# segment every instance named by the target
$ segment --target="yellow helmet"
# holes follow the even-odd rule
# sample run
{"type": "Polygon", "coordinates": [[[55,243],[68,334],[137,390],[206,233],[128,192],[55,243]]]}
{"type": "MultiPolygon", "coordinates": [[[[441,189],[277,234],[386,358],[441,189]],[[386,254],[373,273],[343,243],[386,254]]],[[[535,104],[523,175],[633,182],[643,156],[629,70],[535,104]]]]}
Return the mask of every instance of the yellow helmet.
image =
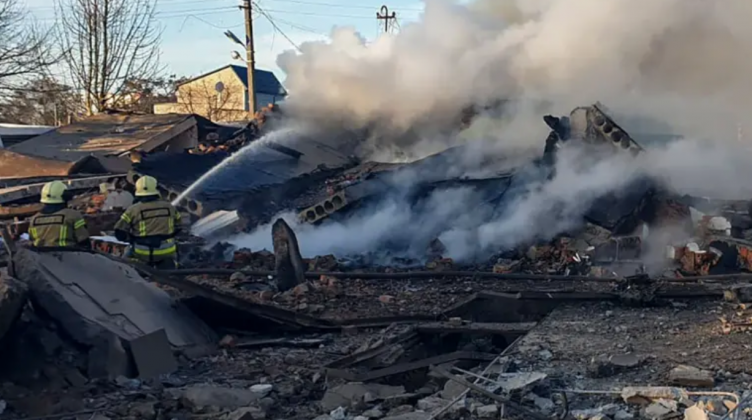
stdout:
{"type": "Polygon", "coordinates": [[[158,185],[157,181],[154,177],[148,176],[143,176],[138,179],[136,183],[136,190],[135,194],[137,197],[156,196],[160,195],[156,185],[158,185]]]}
{"type": "Polygon", "coordinates": [[[63,182],[59,181],[52,181],[44,185],[41,192],[41,197],[40,202],[46,204],[60,204],[65,202],[63,196],[67,189],[67,187],[63,182]]]}

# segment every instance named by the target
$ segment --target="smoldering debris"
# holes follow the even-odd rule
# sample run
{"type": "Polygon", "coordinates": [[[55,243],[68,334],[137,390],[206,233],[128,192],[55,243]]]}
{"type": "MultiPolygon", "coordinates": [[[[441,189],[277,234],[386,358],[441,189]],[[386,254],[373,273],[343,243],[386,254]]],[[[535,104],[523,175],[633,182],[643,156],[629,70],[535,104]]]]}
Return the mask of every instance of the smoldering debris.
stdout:
{"type": "MultiPolygon", "coordinates": [[[[319,200],[307,200],[296,218],[292,212],[280,215],[294,228],[300,239],[302,253],[307,256],[334,254],[342,257],[388,250],[395,254],[412,259],[423,260],[428,243],[439,238],[448,250],[444,256],[461,263],[486,261],[493,254],[512,250],[521,245],[547,241],[565,232],[577,230],[587,221],[603,226],[615,235],[631,235],[640,225],[633,215],[648,204],[646,197],[661,189],[671,189],[654,162],[676,158],[672,150],[633,154],[644,149],[597,106],[576,108],[570,116],[546,118],[554,140],[544,148],[543,158],[530,161],[505,174],[494,173],[495,159],[486,159],[481,166],[475,166],[478,177],[455,177],[480,162],[468,159],[459,148],[408,164],[374,165],[366,162],[323,182],[324,187],[311,186],[319,200]],[[566,133],[557,124],[566,120],[566,133]],[[451,171],[440,171],[449,166],[451,171]]],[[[247,235],[240,235],[229,241],[237,246],[253,249],[270,249],[269,226],[260,226],[247,235]]],[[[294,207],[297,199],[290,197],[289,206],[294,207]]],[[[505,160],[501,160],[502,167],[507,168],[505,160]]]]}

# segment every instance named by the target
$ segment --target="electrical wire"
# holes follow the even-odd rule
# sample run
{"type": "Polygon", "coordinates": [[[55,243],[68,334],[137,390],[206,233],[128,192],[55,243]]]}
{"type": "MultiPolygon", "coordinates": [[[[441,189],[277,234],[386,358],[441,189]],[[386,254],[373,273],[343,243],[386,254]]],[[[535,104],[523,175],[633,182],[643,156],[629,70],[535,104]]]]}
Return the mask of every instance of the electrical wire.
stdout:
{"type": "Polygon", "coordinates": [[[213,28],[217,29],[224,30],[241,27],[243,25],[225,26],[221,26],[208,21],[198,16],[192,14],[187,16],[186,16],[182,23],[178,32],[182,32],[183,29],[188,20],[191,18],[195,19],[213,28]]]}
{"type": "Polygon", "coordinates": [[[254,1],[253,4],[262,16],[263,16],[267,19],[274,29],[280,33],[286,40],[300,52],[302,52],[299,46],[289,37],[278,26],[272,17],[262,8],[254,1]]]}
{"type": "MultiPolygon", "coordinates": [[[[155,11],[153,14],[156,19],[161,19],[182,18],[190,16],[200,12],[203,15],[215,14],[230,13],[230,12],[235,13],[237,9],[234,7],[228,6],[230,7],[209,8],[205,9],[198,9],[174,11],[155,11]]],[[[49,18],[41,18],[35,20],[42,21],[56,21],[58,17],[53,17],[49,18]]],[[[151,13],[134,13],[133,16],[145,16],[151,13]]]]}
{"type": "Polygon", "coordinates": [[[315,29],[295,23],[276,17],[274,18],[277,22],[285,24],[295,29],[326,37],[329,37],[329,35],[323,32],[315,30],[315,29]]]}
{"type": "MultiPolygon", "coordinates": [[[[357,5],[351,5],[340,3],[336,3],[316,2],[301,0],[267,0],[273,3],[288,3],[301,4],[315,6],[321,6],[348,9],[361,9],[376,10],[381,6],[373,5],[375,6],[357,5]]],[[[422,12],[424,9],[406,8],[400,8],[401,11],[422,12]]]]}
{"type": "MultiPolygon", "coordinates": [[[[188,4],[196,4],[200,3],[205,4],[208,2],[205,0],[157,0],[156,3],[157,7],[158,7],[164,4],[175,5],[180,6],[188,4]]],[[[34,11],[53,10],[57,7],[53,6],[29,6],[24,9],[28,11],[34,11]]],[[[223,2],[230,3],[236,0],[213,0],[214,3],[223,2]]]]}
{"type": "Polygon", "coordinates": [[[333,17],[338,17],[356,19],[365,19],[372,20],[375,18],[372,16],[366,16],[348,15],[334,14],[324,13],[306,12],[286,10],[282,10],[264,9],[269,13],[276,13],[298,15],[312,16],[333,17]]]}

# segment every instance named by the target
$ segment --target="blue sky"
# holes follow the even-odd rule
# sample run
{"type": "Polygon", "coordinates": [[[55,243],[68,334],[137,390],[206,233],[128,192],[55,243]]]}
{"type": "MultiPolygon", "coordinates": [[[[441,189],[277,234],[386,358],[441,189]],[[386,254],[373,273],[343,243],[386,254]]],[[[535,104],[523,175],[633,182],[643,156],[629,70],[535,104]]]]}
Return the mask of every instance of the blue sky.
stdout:
{"type": "MultiPolygon", "coordinates": [[[[163,29],[161,62],[167,67],[166,71],[181,76],[194,76],[234,62],[230,56],[232,49],[241,52],[242,48],[228,40],[223,34],[224,30],[229,29],[242,39],[244,32],[243,12],[238,7],[242,0],[158,0],[157,20],[163,29]]],[[[283,51],[295,48],[285,36],[298,45],[307,41],[326,39],[334,26],[353,26],[369,40],[377,36],[380,22],[376,21],[376,14],[384,3],[380,0],[258,0],[258,4],[271,18],[284,35],[274,29],[269,20],[263,14],[255,14],[254,29],[257,68],[271,70],[283,81],[285,76],[276,65],[276,57],[283,51]]],[[[387,5],[391,11],[396,11],[399,24],[403,26],[418,19],[424,4],[419,0],[391,0],[387,5]]],[[[54,25],[54,0],[20,0],[36,20],[45,25],[54,25]]]]}

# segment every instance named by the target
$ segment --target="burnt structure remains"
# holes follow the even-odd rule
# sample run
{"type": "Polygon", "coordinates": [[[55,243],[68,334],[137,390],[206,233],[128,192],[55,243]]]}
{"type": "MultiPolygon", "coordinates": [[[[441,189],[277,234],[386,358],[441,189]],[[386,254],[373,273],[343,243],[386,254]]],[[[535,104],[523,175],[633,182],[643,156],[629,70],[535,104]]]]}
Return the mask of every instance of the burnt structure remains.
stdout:
{"type": "MultiPolygon", "coordinates": [[[[462,223],[453,216],[393,235],[384,245],[365,254],[307,255],[304,231],[353,221],[395,198],[417,215],[430,214],[436,193],[461,189],[469,193],[475,223],[506,218],[520,201],[556,183],[560,163],[574,149],[585,166],[611,155],[629,160],[649,152],[598,104],[576,108],[568,115],[543,117],[550,130],[537,159],[511,162],[494,158],[467,161],[469,143],[410,163],[373,162],[358,157],[358,142],[347,136],[329,143],[310,138],[293,145],[259,141],[275,125],[273,113],[247,127],[218,127],[189,117],[164,122],[180,125],[181,141],[196,141],[188,150],[120,148],[121,160],[101,159],[109,165],[124,165],[126,171],[114,171],[89,159],[79,165],[64,163],[37,174],[31,164],[23,179],[8,180],[0,195],[4,266],[0,271],[0,418],[170,419],[175,418],[246,419],[285,418],[328,420],[489,419],[743,419],[748,414],[751,358],[748,351],[752,224],[748,201],[718,201],[683,195],[648,177],[636,177],[615,190],[597,194],[572,217],[571,210],[553,204],[547,218],[574,219],[556,232],[535,234],[495,248],[472,260],[455,261],[439,234],[462,223]],[[121,258],[126,246],[109,236],[119,213],[114,198],[123,198],[140,175],[158,177],[165,196],[173,199],[245,146],[255,151],[234,158],[237,165],[178,203],[190,228],[179,238],[181,269],[159,271],[121,258]],[[33,213],[40,182],[64,178],[77,196],[71,203],[84,211],[91,230],[93,250],[32,249],[25,240],[25,217],[33,213]],[[267,227],[271,249],[238,249],[233,238],[267,227]],[[675,234],[666,240],[659,233],[668,225],[675,234]]],[[[159,142],[173,142],[158,129],[159,142]]]]}

